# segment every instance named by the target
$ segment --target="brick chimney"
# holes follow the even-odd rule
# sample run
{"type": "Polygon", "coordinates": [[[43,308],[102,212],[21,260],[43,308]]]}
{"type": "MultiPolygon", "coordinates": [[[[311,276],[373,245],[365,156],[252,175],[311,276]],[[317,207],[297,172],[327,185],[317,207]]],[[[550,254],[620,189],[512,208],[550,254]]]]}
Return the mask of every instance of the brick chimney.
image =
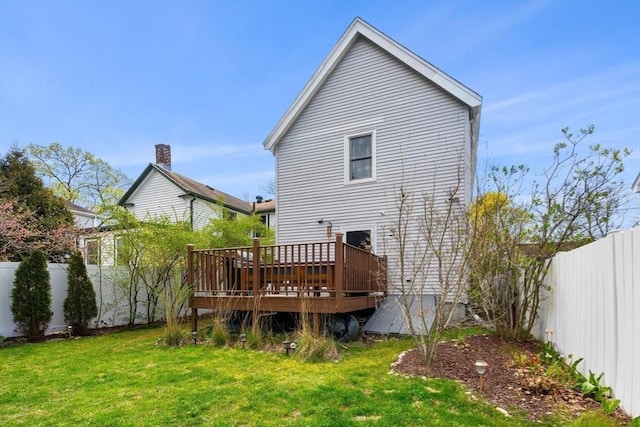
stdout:
{"type": "Polygon", "coordinates": [[[168,170],[171,170],[171,150],[170,145],[164,144],[155,144],[156,156],[156,164],[168,170]]]}

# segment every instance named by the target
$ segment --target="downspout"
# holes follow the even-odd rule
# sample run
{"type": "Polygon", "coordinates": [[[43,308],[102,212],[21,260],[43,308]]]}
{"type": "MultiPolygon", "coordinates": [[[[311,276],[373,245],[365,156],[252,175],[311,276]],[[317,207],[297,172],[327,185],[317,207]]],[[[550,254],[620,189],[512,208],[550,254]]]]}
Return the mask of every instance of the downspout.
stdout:
{"type": "Polygon", "coordinates": [[[196,198],[194,195],[190,195],[192,196],[189,203],[189,217],[191,230],[195,229],[194,228],[194,209],[193,211],[194,202],[196,198]]]}
{"type": "Polygon", "coordinates": [[[190,226],[193,231],[194,227],[194,210],[193,208],[196,197],[193,193],[186,193],[178,197],[183,199],[184,201],[188,196],[189,198],[189,220],[190,226]]]}

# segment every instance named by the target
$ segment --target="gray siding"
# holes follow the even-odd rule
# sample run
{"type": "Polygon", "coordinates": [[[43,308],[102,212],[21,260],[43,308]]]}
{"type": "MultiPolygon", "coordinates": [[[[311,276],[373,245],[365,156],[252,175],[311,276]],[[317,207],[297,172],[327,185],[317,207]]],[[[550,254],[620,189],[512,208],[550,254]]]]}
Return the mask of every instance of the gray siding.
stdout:
{"type": "Polygon", "coordinates": [[[143,219],[165,215],[172,219],[183,220],[188,218],[188,205],[180,196],[185,193],[165,177],[153,169],[128,200],[134,204],[132,211],[138,219],[143,219]]]}
{"type": "MultiPolygon", "coordinates": [[[[389,252],[388,225],[393,221],[398,191],[402,185],[416,194],[425,192],[446,200],[452,187],[457,186],[459,170],[467,169],[460,164],[467,158],[469,115],[468,107],[420,76],[361,36],[350,49],[300,115],[276,148],[277,187],[278,201],[277,238],[279,243],[326,240],[326,222],[331,220],[334,232],[372,228],[373,249],[378,253],[389,252]],[[376,130],[376,180],[372,182],[344,183],[344,136],[376,130]]],[[[463,172],[464,187],[461,194],[470,193],[470,174],[463,172]]]]}
{"type": "MultiPolygon", "coordinates": [[[[184,191],[158,172],[153,169],[128,200],[134,204],[132,211],[138,219],[152,218],[162,216],[166,216],[174,221],[187,221],[190,219],[189,212],[189,202],[180,197],[184,191]]],[[[219,218],[221,214],[221,208],[212,203],[199,199],[194,202],[194,228],[202,228],[212,218],[219,218]]]]}

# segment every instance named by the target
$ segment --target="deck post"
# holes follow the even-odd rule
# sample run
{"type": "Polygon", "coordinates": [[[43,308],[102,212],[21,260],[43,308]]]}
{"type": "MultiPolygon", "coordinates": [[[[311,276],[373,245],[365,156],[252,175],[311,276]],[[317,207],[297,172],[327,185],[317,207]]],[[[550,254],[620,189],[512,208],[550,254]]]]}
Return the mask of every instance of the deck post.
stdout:
{"type": "Polygon", "coordinates": [[[335,279],[334,283],[335,289],[335,295],[336,307],[339,307],[342,298],[343,282],[344,254],[343,237],[343,233],[339,232],[336,233],[335,252],[335,279]]]}
{"type": "Polygon", "coordinates": [[[252,322],[252,329],[254,333],[259,333],[259,309],[258,305],[260,300],[259,296],[260,282],[260,238],[253,238],[252,259],[252,264],[253,300],[254,304],[252,322]]]}
{"type": "Polygon", "coordinates": [[[195,291],[194,276],[194,265],[193,267],[194,255],[193,253],[194,249],[194,244],[187,244],[187,282],[189,286],[193,286],[189,300],[191,308],[192,324],[192,331],[197,332],[198,326],[198,309],[193,307],[193,299],[195,291]]]}
{"type": "Polygon", "coordinates": [[[320,316],[318,312],[314,311],[313,316],[313,323],[314,335],[315,337],[319,337],[320,335],[320,316]]]}

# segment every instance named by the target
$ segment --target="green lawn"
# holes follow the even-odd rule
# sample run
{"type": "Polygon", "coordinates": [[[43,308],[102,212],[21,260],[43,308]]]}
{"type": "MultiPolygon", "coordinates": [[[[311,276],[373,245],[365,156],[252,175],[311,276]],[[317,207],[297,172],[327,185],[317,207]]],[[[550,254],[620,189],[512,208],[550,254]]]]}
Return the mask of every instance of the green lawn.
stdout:
{"type": "Polygon", "coordinates": [[[207,425],[314,426],[439,426],[509,426],[526,424],[505,417],[486,404],[472,400],[455,382],[402,377],[388,374],[390,364],[401,351],[411,347],[410,340],[390,340],[377,343],[368,348],[358,344],[350,345],[339,362],[305,363],[284,355],[232,348],[207,347],[203,345],[172,348],[154,345],[162,333],[162,329],[145,329],[89,338],[11,346],[0,350],[0,425],[6,425],[187,426],[207,425]]]}

